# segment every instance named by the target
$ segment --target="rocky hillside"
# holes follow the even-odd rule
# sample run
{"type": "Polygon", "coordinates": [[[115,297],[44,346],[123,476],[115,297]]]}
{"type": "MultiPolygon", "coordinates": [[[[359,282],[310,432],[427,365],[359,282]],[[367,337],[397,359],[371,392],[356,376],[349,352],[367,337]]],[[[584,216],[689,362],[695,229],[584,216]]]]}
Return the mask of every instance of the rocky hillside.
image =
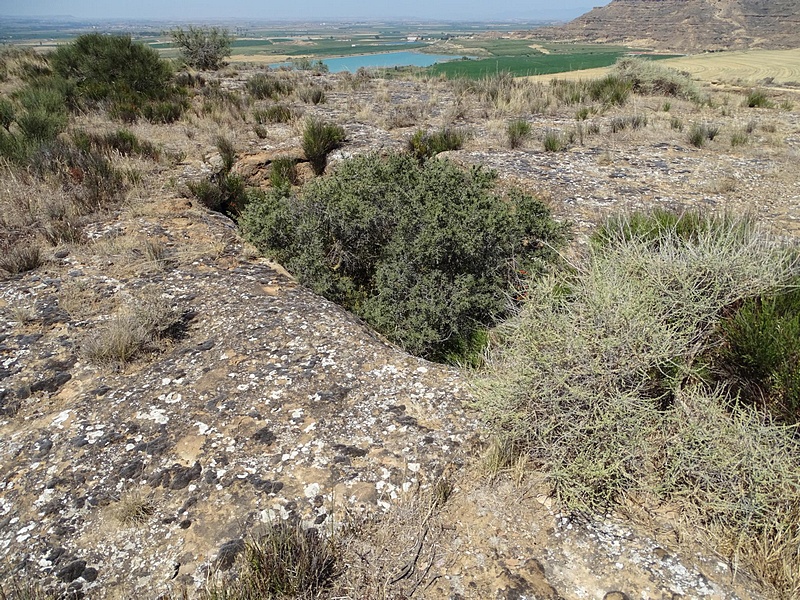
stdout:
{"type": "MultiPolygon", "coordinates": [[[[596,516],[561,512],[539,474],[484,459],[492,435],[475,408],[469,372],[409,356],[346,311],[299,286],[290,275],[243,243],[234,221],[203,206],[186,184],[209,179],[222,161],[217,140],[222,131],[235,147],[234,173],[267,189],[275,157],[299,154],[299,119],[261,123],[254,115],[275,103],[248,97],[246,83],[258,71],[243,67],[211,76],[217,82],[191,94],[191,109],[176,123],[131,123],[130,134],[159,146],[159,156],[141,159],[110,152],[115,167],[129,174],[124,197],[77,222],[75,237],[52,245],[41,238],[41,265],[0,278],[0,586],[29,586],[89,598],[209,598],[208,586],[234,572],[246,545],[277,524],[314,528],[335,540],[338,556],[331,598],[521,599],[774,598],[722,555],[703,547],[672,512],[596,516]],[[120,340],[144,326],[157,332],[130,355],[120,340]]],[[[610,212],[633,207],[707,207],[753,213],[789,237],[800,232],[796,155],[800,147],[799,99],[793,90],[770,92],[768,109],[744,106],[741,92],[720,92],[707,104],[663,96],[632,96],[627,104],[605,106],[588,100],[582,121],[561,88],[524,81],[506,82],[508,94],[484,94],[448,81],[279,72],[299,90],[318,85],[327,101],[312,105],[290,91],[280,100],[297,112],[341,123],[348,139],[330,158],[330,170],[353,154],[403,148],[418,127],[458,126],[471,133],[465,148],[446,153],[456,163],[494,167],[503,186],[510,181],[548,200],[558,218],[573,223],[578,253],[589,229],[610,212]],[[504,125],[513,118],[527,118],[534,132],[519,147],[509,150],[504,125]],[[544,150],[548,134],[562,141],[557,152],[544,150]],[[702,123],[707,133],[693,142],[689,132],[702,123]]],[[[38,204],[68,197],[71,187],[3,167],[0,201],[6,220],[29,228],[38,204]]],[[[72,128],[107,133],[121,127],[104,113],[74,116],[72,128]]],[[[36,236],[57,221],[53,217],[34,230],[36,236]]]]}
{"type": "Polygon", "coordinates": [[[608,5],[596,8],[565,25],[536,31],[536,35],[562,40],[622,43],[637,47],[647,47],[665,51],[694,52],[752,48],[779,49],[800,47],[800,0],[612,0],[608,5]]]}

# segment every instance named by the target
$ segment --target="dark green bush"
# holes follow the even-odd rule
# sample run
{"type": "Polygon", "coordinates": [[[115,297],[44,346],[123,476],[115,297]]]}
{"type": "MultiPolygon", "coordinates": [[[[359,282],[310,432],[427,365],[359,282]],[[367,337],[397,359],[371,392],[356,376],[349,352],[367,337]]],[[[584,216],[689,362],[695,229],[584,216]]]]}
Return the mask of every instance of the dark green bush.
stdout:
{"type": "Polygon", "coordinates": [[[224,65],[224,59],[230,55],[233,37],[227,30],[216,27],[198,27],[190,26],[188,32],[182,28],[173,29],[170,34],[174,44],[179,48],[182,58],[188,66],[202,70],[217,70],[224,65]]]}
{"type": "Polygon", "coordinates": [[[146,100],[163,100],[173,95],[172,70],[169,63],[160,58],[157,51],[143,44],[134,42],[127,36],[108,36],[94,33],[80,36],[75,41],[60,47],[50,55],[49,60],[55,74],[76,86],[76,94],[86,103],[116,100],[126,100],[134,103],[146,100]]]}
{"type": "Polygon", "coordinates": [[[457,129],[446,127],[438,131],[430,132],[421,129],[416,131],[408,143],[408,151],[421,161],[430,158],[435,155],[442,152],[461,149],[468,138],[467,132],[461,129],[457,129]]]}
{"type": "Polygon", "coordinates": [[[718,367],[727,379],[733,381],[741,401],[757,405],[767,410],[779,419],[789,424],[800,424],[800,279],[786,291],[747,300],[729,317],[722,322],[723,343],[720,348],[718,367]]]}
{"type": "Polygon", "coordinates": [[[152,123],[159,123],[166,124],[176,122],[182,115],[186,106],[185,101],[177,100],[171,100],[150,102],[144,105],[142,109],[142,114],[146,119],[152,123]]]}
{"type": "Polygon", "coordinates": [[[78,148],[87,152],[93,148],[106,152],[116,152],[124,156],[140,156],[156,160],[161,156],[158,148],[148,141],[140,139],[130,131],[126,129],[119,130],[103,134],[86,132],[82,130],[75,131],[72,135],[73,141],[78,148]]]}
{"type": "Polygon", "coordinates": [[[340,125],[326,122],[316,118],[308,118],[303,129],[301,142],[302,148],[316,175],[321,175],[327,165],[327,157],[329,153],[340,146],[346,139],[345,131],[340,125]]]}
{"type": "Polygon", "coordinates": [[[522,275],[539,272],[541,260],[553,257],[552,247],[564,238],[564,229],[550,218],[547,208],[539,200],[516,191],[502,197],[495,189],[495,172],[477,168],[466,171],[446,160],[420,161],[408,154],[392,154],[385,158],[371,154],[344,161],[333,174],[306,184],[300,197],[287,197],[286,188],[253,199],[238,220],[246,237],[263,252],[273,256],[313,290],[355,312],[379,331],[414,354],[438,360],[473,349],[486,328],[508,314],[509,296],[522,275]]]}

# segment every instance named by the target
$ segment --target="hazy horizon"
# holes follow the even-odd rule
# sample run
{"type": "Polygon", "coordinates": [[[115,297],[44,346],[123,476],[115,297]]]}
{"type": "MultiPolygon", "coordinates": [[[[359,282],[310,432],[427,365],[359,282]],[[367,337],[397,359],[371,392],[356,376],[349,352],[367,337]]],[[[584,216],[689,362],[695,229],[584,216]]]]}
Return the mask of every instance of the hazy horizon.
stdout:
{"type": "Polygon", "coordinates": [[[318,0],[306,0],[300,3],[275,3],[256,0],[230,0],[224,3],[217,0],[142,0],[135,2],[112,0],[101,2],[94,0],[29,0],[21,7],[18,0],[0,0],[0,16],[15,17],[73,17],[77,19],[128,19],[185,21],[254,19],[263,20],[313,20],[317,21],[347,19],[379,20],[384,19],[421,19],[459,21],[487,21],[521,19],[529,20],[572,19],[607,1],[564,0],[556,6],[543,0],[509,0],[500,5],[480,0],[438,0],[431,2],[420,0],[408,0],[402,3],[383,0],[366,4],[356,0],[344,0],[337,2],[318,0]]]}

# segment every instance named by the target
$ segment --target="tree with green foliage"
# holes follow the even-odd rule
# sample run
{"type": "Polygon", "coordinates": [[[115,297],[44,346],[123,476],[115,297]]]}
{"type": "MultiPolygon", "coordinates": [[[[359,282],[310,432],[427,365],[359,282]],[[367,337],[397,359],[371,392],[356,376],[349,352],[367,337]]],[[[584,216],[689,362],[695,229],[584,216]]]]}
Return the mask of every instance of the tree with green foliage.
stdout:
{"type": "Polygon", "coordinates": [[[461,360],[475,358],[487,329],[507,315],[521,279],[539,272],[543,261],[554,257],[553,247],[564,240],[564,227],[553,221],[543,202],[516,190],[503,194],[495,189],[496,173],[482,168],[466,170],[446,160],[419,161],[408,153],[397,153],[384,157],[372,153],[343,161],[332,175],[318,178],[306,185],[299,197],[290,197],[286,188],[250,200],[239,221],[246,237],[262,251],[273,256],[314,291],[342,305],[367,320],[376,329],[412,353],[435,360],[461,360]]]}
{"type": "Polygon", "coordinates": [[[201,70],[217,70],[224,66],[224,59],[230,55],[233,37],[228,30],[215,27],[198,27],[190,26],[188,31],[181,28],[175,28],[169,32],[173,42],[177,45],[186,64],[193,68],[201,70]]]}

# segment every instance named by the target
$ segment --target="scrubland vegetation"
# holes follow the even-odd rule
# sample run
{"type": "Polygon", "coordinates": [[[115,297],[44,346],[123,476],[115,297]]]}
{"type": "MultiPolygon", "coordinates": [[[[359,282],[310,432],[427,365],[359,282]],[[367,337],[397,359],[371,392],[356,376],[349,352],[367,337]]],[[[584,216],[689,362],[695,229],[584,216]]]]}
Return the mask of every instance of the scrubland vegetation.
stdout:
{"type": "MultiPolygon", "coordinates": [[[[521,463],[543,475],[563,510],[601,514],[634,504],[673,510],[687,536],[698,534],[737,567],[755,573],[784,599],[800,595],[800,450],[796,426],[800,419],[800,265],[795,241],[772,236],[749,216],[660,210],[619,214],[600,224],[586,245],[568,251],[569,224],[557,219],[544,199],[503,182],[491,169],[460,166],[439,154],[475,144],[468,112],[500,121],[501,143],[512,151],[564,152],[597,135],[638,135],[661,123],[660,133],[694,152],[720,152],[747,145],[770,124],[729,124],[716,101],[689,78],[655,63],[624,58],[603,80],[534,83],[502,74],[475,79],[428,80],[424,83],[451,100],[434,127],[424,105],[405,121],[393,112],[390,130],[407,128],[397,149],[329,160],[334,151],[348,144],[348,127],[321,110],[374,83],[371,74],[341,75],[328,90],[294,73],[258,72],[234,89],[189,72],[178,74],[152,51],[125,38],[88,35],[46,57],[20,52],[3,54],[4,70],[17,75],[0,98],[0,152],[4,179],[16,192],[3,197],[1,268],[10,278],[39,267],[55,246],[85,244],[84,220],[122,204],[129,190],[158,169],[168,170],[183,158],[131,131],[137,125],[183,128],[188,141],[202,131],[217,161],[210,172],[173,186],[207,208],[234,217],[246,239],[313,290],[353,311],[392,342],[428,359],[475,367],[476,404],[496,433],[500,467],[521,463]],[[302,179],[295,155],[275,158],[267,183],[257,187],[236,171],[246,130],[265,140],[278,125],[291,133],[313,173],[302,179]],[[657,96],[658,112],[646,116],[630,105],[644,96],[657,96]],[[531,116],[558,114],[553,127],[532,126],[531,116]],[[87,114],[103,124],[95,131],[87,114]]],[[[208,593],[211,598],[292,597],[322,593],[343,567],[337,563],[335,542],[313,532],[277,527],[247,546],[238,584],[208,593]]],[[[117,365],[139,359],[179,333],[182,316],[155,296],[122,308],[86,346],[88,360],[117,365]]],[[[765,91],[746,90],[736,109],[780,110],[765,91]]],[[[188,65],[213,69],[221,63],[187,55],[188,65]]],[[[151,246],[148,260],[163,265],[161,249],[151,246]]]]}

